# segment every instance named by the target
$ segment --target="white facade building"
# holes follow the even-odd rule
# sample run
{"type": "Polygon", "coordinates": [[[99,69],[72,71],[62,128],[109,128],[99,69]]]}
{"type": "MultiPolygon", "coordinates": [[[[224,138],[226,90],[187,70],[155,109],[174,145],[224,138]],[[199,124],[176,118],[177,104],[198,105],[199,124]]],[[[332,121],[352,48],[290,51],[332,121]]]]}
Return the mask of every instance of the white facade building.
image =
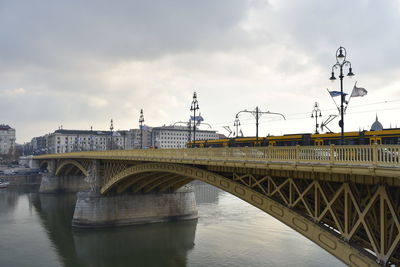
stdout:
{"type": "MultiPolygon", "coordinates": [[[[24,155],[55,154],[82,151],[111,150],[124,149],[124,150],[135,149],[140,149],[142,144],[142,149],[155,148],[185,148],[190,134],[188,127],[176,126],[165,126],[152,128],[146,126],[142,131],[139,129],[133,129],[126,131],[114,131],[111,136],[111,131],[79,130],[70,130],[60,129],[44,136],[33,138],[31,142],[25,145],[24,150],[24,155]]],[[[219,135],[214,131],[196,129],[196,140],[219,139],[219,135]]]]}
{"type": "MultiPolygon", "coordinates": [[[[189,128],[182,126],[164,126],[160,127],[156,127],[152,128],[152,147],[164,149],[165,148],[185,148],[188,141],[189,134],[193,135],[193,132],[189,133],[189,128]]],[[[218,139],[219,135],[215,131],[205,130],[196,129],[196,140],[201,140],[218,139]]]]}
{"type": "Polygon", "coordinates": [[[69,130],[60,129],[52,133],[39,137],[35,137],[28,145],[29,154],[37,155],[40,154],[54,154],[71,152],[95,150],[126,149],[126,137],[127,131],[113,131],[111,136],[111,131],[69,130]]]}
{"type": "Polygon", "coordinates": [[[16,131],[8,125],[0,125],[0,153],[1,155],[12,154],[14,153],[15,149],[16,131]]]}

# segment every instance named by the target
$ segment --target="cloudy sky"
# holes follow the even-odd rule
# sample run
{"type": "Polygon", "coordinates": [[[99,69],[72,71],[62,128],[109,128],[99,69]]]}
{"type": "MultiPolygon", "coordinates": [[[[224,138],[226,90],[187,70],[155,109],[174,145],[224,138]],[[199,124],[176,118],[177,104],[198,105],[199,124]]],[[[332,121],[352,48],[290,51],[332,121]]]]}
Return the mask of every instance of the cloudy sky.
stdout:
{"type": "MultiPolygon", "coordinates": [[[[156,0],[136,1],[132,0],[106,1],[0,0],[0,122],[16,127],[18,144],[28,141],[33,137],[52,132],[62,125],[64,129],[108,129],[112,117],[115,129],[137,129],[140,109],[144,108],[145,124],[155,126],[188,120],[193,92],[197,91],[201,115],[214,129],[227,135],[222,126],[233,126],[235,114],[244,109],[252,110],[258,105],[262,111],[280,112],[286,115],[286,122],[274,116],[263,115],[260,124],[260,135],[306,132],[313,132],[314,122],[310,117],[315,101],[319,102],[324,119],[338,112],[326,89],[339,90],[339,82],[331,83],[329,79],[332,65],[336,62],[335,53],[339,46],[346,47],[355,75],[352,80],[345,78],[345,91],[350,92],[355,82],[368,90],[368,96],[351,99],[345,122],[346,130],[368,129],[377,115],[385,127],[400,126],[400,0],[375,0],[333,1],[307,0],[299,1],[279,0],[240,0],[164,1],[156,0]]],[[[255,135],[255,121],[251,114],[241,114],[240,118],[244,135],[255,135]]],[[[332,131],[339,131],[337,119],[329,125],[332,131]]]]}

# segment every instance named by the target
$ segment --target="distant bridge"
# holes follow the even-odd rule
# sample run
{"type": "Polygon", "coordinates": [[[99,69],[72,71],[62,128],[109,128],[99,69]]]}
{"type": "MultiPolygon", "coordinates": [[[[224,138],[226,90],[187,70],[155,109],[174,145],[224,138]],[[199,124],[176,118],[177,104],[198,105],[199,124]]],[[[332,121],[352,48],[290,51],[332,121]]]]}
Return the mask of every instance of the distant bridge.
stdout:
{"type": "Polygon", "coordinates": [[[215,186],[240,198],[269,214],[303,235],[350,266],[400,266],[400,145],[339,146],[285,147],[225,148],[205,148],[162,150],[134,150],[92,151],[36,156],[37,160],[52,173],[58,176],[80,175],[88,180],[93,191],[98,191],[104,195],[128,192],[172,192],[193,180],[199,180],[215,186]]]}

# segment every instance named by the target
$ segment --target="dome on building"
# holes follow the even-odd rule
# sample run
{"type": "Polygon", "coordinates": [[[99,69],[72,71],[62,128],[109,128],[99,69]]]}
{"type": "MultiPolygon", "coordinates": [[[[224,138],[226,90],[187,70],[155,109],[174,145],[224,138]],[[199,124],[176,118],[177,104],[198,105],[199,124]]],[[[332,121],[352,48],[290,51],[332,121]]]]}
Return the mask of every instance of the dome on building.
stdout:
{"type": "Polygon", "coordinates": [[[372,124],[371,129],[371,131],[378,131],[383,130],[383,126],[382,125],[378,120],[378,116],[376,114],[376,121],[372,124]]]}

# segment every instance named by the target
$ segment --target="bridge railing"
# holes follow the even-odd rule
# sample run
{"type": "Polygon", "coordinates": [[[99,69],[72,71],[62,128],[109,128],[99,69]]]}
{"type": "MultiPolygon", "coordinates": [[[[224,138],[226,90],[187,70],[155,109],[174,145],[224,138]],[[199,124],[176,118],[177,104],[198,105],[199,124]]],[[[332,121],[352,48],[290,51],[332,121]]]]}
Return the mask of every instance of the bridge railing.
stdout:
{"type": "Polygon", "coordinates": [[[400,145],[373,145],[339,146],[331,145],[329,146],[299,146],[277,147],[270,146],[264,147],[213,148],[172,149],[121,150],[76,152],[63,154],[47,155],[43,155],[43,158],[61,158],[65,157],[76,158],[113,158],[140,159],[157,160],[164,159],[169,160],[173,159],[182,160],[219,160],[224,159],[228,160],[273,162],[314,163],[346,164],[359,165],[371,165],[400,166],[400,145]]]}
{"type": "Polygon", "coordinates": [[[210,159],[219,158],[251,160],[255,160],[259,159],[274,162],[302,162],[325,163],[353,164],[370,165],[400,165],[400,145],[375,145],[341,146],[330,145],[332,146],[302,146],[280,147],[254,147],[232,148],[211,148],[197,149],[199,148],[181,150],[173,149],[164,152],[161,150],[146,150],[148,156],[161,156],[162,154],[177,158],[197,158],[201,157],[210,159]]]}

